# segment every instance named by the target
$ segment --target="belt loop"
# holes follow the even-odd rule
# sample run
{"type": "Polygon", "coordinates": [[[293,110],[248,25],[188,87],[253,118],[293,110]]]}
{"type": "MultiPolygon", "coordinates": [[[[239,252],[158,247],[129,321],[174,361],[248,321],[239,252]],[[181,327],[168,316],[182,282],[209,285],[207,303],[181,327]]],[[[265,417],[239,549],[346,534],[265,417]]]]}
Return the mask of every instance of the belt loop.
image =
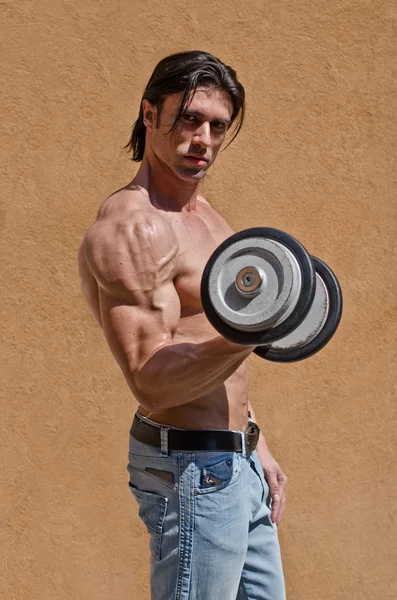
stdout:
{"type": "Polygon", "coordinates": [[[246,434],[245,432],[241,432],[241,440],[242,450],[241,452],[243,457],[247,456],[246,455],[246,434]]]}
{"type": "Polygon", "coordinates": [[[163,427],[162,425],[161,430],[161,455],[164,456],[168,456],[169,451],[168,448],[168,433],[170,428],[168,427],[163,427]]]}

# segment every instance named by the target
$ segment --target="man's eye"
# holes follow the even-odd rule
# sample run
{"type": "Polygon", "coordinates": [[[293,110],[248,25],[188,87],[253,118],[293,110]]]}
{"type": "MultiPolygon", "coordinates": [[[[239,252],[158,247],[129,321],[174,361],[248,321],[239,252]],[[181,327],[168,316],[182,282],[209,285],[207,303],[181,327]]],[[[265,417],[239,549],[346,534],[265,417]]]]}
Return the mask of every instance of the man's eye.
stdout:
{"type": "Polygon", "coordinates": [[[194,122],[196,119],[196,117],[194,115],[186,114],[182,116],[184,117],[183,118],[188,121],[190,122],[194,122]]]}
{"type": "Polygon", "coordinates": [[[226,125],[223,123],[213,123],[212,125],[216,130],[220,131],[224,131],[226,129],[226,125]]]}

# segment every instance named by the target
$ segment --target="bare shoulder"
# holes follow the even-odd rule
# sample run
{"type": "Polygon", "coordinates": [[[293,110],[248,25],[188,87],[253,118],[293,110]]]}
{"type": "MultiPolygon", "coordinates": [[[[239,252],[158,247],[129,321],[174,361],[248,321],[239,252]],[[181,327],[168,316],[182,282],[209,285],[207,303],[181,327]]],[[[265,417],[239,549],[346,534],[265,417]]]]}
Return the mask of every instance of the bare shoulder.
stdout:
{"type": "Polygon", "coordinates": [[[229,235],[233,234],[233,230],[227,222],[210,204],[204,197],[200,196],[199,195],[198,200],[200,204],[201,214],[205,221],[210,221],[215,225],[220,228],[225,235],[229,235]]]}
{"type": "Polygon", "coordinates": [[[198,201],[202,204],[206,206],[211,207],[210,203],[202,196],[200,194],[198,197],[198,201]]]}
{"type": "Polygon", "coordinates": [[[89,228],[80,248],[98,285],[110,291],[131,290],[138,287],[149,285],[149,281],[171,277],[175,266],[178,249],[178,243],[174,231],[165,217],[157,210],[139,199],[129,198],[129,202],[123,196],[113,197],[101,206],[96,222],[89,228]]]}

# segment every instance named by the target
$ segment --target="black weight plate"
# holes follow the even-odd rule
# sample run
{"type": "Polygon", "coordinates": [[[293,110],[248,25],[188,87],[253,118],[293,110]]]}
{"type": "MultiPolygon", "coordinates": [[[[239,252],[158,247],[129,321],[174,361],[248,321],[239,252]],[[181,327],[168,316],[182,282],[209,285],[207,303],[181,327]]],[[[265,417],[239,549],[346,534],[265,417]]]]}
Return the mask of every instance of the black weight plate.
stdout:
{"type": "Polygon", "coordinates": [[[315,293],[315,273],[312,261],[308,253],[301,243],[287,233],[273,228],[257,227],[241,231],[229,237],[212,254],[204,269],[201,282],[201,299],[205,314],[212,325],[221,335],[233,342],[250,346],[258,346],[272,342],[284,336],[299,325],[309,312],[315,293]],[[220,318],[214,309],[209,296],[209,280],[211,269],[219,255],[234,242],[251,237],[263,237],[277,242],[288,248],[293,254],[299,266],[301,277],[301,287],[300,296],[296,306],[289,316],[279,324],[263,331],[242,331],[234,328],[220,318]]]}
{"type": "Polygon", "coordinates": [[[330,340],[334,334],[341,320],[343,303],[341,287],[332,269],[318,258],[311,256],[316,271],[322,279],[328,293],[328,314],[324,324],[318,334],[306,344],[283,349],[272,349],[271,345],[267,346],[261,346],[255,349],[254,353],[261,357],[274,362],[283,362],[281,363],[296,362],[311,357],[322,349],[330,340]]]}

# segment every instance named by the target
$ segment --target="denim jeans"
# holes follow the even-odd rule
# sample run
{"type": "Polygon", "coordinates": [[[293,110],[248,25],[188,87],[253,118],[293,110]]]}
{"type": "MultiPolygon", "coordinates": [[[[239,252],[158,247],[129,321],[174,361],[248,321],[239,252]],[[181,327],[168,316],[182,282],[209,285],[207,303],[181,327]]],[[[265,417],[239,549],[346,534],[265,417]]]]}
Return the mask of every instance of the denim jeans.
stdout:
{"type": "MultiPolygon", "coordinates": [[[[151,594],[152,600],[285,600],[283,573],[276,525],[270,520],[271,504],[268,486],[255,451],[249,456],[234,452],[191,452],[162,450],[136,440],[130,435],[128,471],[130,475],[129,487],[139,506],[139,515],[150,534],[151,594]]],[[[141,418],[145,421],[157,426],[152,420],[141,418]]]]}

